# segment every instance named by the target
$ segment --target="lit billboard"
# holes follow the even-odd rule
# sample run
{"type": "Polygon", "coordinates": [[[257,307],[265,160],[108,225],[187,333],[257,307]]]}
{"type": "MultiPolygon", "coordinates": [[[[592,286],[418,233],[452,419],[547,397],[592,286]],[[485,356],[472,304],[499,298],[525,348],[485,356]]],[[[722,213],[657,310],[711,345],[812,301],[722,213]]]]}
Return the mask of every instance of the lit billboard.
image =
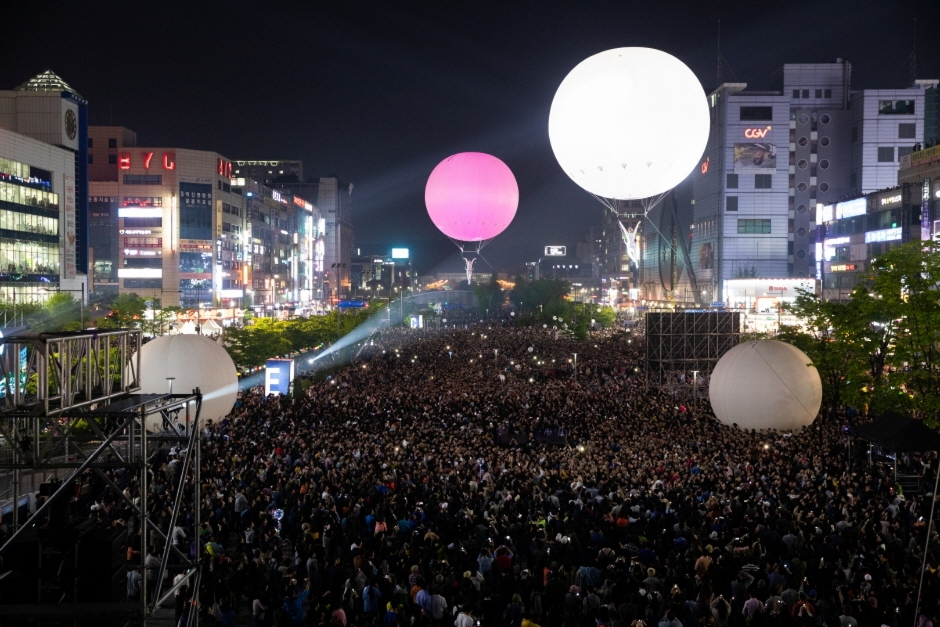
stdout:
{"type": "Polygon", "coordinates": [[[566,246],[546,246],[544,249],[544,256],[550,257],[557,256],[566,256],[566,246]]]}
{"type": "Polygon", "coordinates": [[[733,162],[735,170],[772,170],[776,169],[777,146],[775,144],[763,143],[734,143],[734,150],[733,162]]]}
{"type": "Polygon", "coordinates": [[[409,259],[409,248],[393,248],[391,252],[391,257],[394,259],[409,259]]]}
{"type": "Polygon", "coordinates": [[[269,359],[266,361],[265,380],[265,395],[274,394],[279,394],[284,395],[289,393],[290,384],[294,377],[294,361],[291,359],[269,359]]]}

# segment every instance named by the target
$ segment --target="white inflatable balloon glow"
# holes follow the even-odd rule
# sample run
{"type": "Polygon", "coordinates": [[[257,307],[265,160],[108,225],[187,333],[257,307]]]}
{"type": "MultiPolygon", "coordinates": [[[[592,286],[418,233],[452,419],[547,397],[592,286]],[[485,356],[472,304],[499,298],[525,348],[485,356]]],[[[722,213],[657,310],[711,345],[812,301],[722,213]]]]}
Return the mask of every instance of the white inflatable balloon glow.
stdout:
{"type": "Polygon", "coordinates": [[[677,185],[696,167],[708,141],[710,120],[706,95],[694,73],[675,57],[656,49],[631,47],[607,50],[582,61],[563,80],[554,97],[549,118],[549,138],[556,158],[567,175],[588,192],[604,198],[627,200],[647,198],[665,193],[677,185]]]}
{"type": "MultiPolygon", "coordinates": [[[[209,420],[217,421],[225,417],[234,405],[238,390],[238,379],[235,365],[223,346],[207,337],[198,335],[175,335],[159,337],[143,345],[141,352],[141,371],[140,384],[142,393],[166,393],[168,389],[167,377],[174,377],[173,393],[189,393],[196,387],[200,388],[203,398],[200,419],[203,425],[209,420]]],[[[160,430],[163,426],[156,424],[148,425],[148,429],[160,430]]]]}
{"type": "Polygon", "coordinates": [[[757,430],[798,431],[813,422],[819,411],[822,400],[822,386],[819,373],[807,355],[792,345],[774,340],[747,341],[734,347],[722,356],[711,375],[709,390],[711,405],[718,420],[726,425],[748,430],[757,430]]]}

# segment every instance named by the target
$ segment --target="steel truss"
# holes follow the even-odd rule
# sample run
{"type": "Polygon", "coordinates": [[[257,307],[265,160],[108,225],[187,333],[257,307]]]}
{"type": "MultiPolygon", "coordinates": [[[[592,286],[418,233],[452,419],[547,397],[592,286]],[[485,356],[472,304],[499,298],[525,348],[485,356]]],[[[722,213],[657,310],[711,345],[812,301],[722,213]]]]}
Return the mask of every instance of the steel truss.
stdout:
{"type": "Polygon", "coordinates": [[[737,312],[715,311],[697,311],[674,313],[650,312],[646,313],[646,335],[647,357],[646,384],[658,387],[668,384],[671,374],[684,372],[688,376],[693,370],[703,375],[710,374],[722,355],[740,342],[741,328],[741,314],[737,312]]]}
{"type": "MultiPolygon", "coordinates": [[[[145,625],[149,617],[186,581],[199,573],[200,550],[194,558],[179,550],[168,536],[176,526],[184,494],[190,485],[194,491],[195,532],[200,528],[200,415],[203,396],[198,388],[187,394],[139,394],[141,333],[136,330],[120,330],[101,333],[63,333],[1,338],[0,375],[5,392],[0,409],[0,477],[12,478],[13,506],[12,524],[5,520],[9,537],[0,548],[0,559],[37,526],[29,521],[40,520],[64,499],[70,499],[76,482],[95,474],[134,515],[141,534],[141,551],[133,564],[146,574],[145,560],[151,537],[159,537],[164,547],[155,590],[148,589],[146,576],[142,577],[140,602],[84,603],[72,594],[24,605],[0,605],[0,616],[57,618],[68,624],[90,615],[134,625],[145,625]],[[173,505],[167,532],[158,528],[148,509],[149,457],[161,443],[172,443],[184,450],[178,481],[169,487],[173,505]],[[50,471],[67,474],[27,522],[19,520],[20,483],[23,473],[46,475],[50,471]],[[105,471],[121,468],[134,475],[140,490],[139,502],[130,499],[105,471]],[[171,553],[185,578],[165,592],[160,591],[171,553]],[[156,434],[147,433],[148,418],[159,415],[164,430],[156,434]]],[[[189,624],[198,626],[198,612],[193,612],[189,624]]],[[[0,578],[7,576],[14,564],[6,564],[0,578]]]]}

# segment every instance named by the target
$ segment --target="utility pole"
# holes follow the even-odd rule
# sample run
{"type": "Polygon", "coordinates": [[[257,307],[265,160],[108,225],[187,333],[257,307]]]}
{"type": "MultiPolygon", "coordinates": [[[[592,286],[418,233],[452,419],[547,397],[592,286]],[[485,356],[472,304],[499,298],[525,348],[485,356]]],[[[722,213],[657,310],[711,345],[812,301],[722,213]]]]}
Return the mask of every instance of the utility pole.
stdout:
{"type": "Polygon", "coordinates": [[[697,375],[699,371],[695,370],[692,371],[693,377],[693,407],[697,407],[697,375]]]}
{"type": "Polygon", "coordinates": [[[574,358],[574,379],[577,380],[577,353],[572,353],[574,358]]]}

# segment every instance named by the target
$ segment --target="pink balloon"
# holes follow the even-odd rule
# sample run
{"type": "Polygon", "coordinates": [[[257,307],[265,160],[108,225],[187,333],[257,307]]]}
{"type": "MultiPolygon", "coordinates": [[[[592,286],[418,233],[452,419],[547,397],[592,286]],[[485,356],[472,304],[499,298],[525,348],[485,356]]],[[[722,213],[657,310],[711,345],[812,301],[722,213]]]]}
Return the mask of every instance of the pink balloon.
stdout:
{"type": "Polygon", "coordinates": [[[425,196],[428,212],[433,222],[444,234],[453,239],[466,242],[487,240],[501,233],[511,222],[517,210],[519,198],[518,186],[510,169],[500,159],[484,153],[466,152],[450,156],[435,167],[427,182],[425,196]]]}

